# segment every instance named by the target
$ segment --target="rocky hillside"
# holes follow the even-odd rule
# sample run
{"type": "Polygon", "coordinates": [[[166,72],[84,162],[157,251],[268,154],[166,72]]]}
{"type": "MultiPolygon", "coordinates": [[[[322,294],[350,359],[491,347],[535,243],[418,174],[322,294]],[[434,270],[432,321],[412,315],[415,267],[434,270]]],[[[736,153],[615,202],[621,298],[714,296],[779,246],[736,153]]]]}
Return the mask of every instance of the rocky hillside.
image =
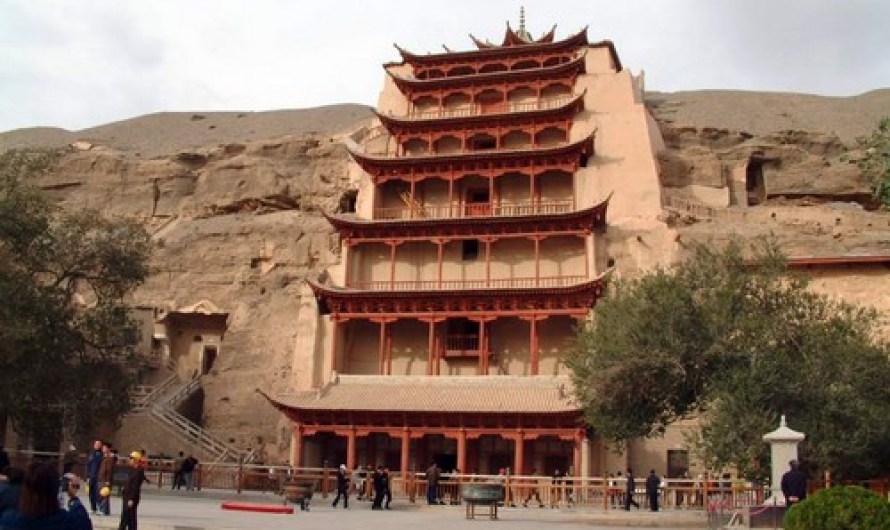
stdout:
{"type": "MultiPolygon", "coordinates": [[[[202,380],[204,391],[203,424],[241,447],[264,446],[269,461],[283,459],[290,434],[278,414],[254,393],[254,388],[283,389],[290,384],[300,284],[338,260],[339,245],[320,212],[336,211],[350,187],[343,137],[368,122],[370,110],[354,104],[310,109],[255,113],[160,113],[75,132],[58,129],[24,129],[0,134],[0,149],[41,146],[67,148],[56,170],[39,183],[67,208],[95,207],[110,214],[140,218],[152,233],[156,244],[152,278],[135,295],[137,305],[170,309],[209,300],[229,313],[228,328],[216,365],[202,380]]],[[[665,194],[685,204],[706,205],[698,210],[669,209],[664,220],[678,229],[678,238],[724,237],[731,233],[778,232],[795,255],[869,253],[890,255],[890,231],[886,214],[866,213],[868,186],[844,156],[855,137],[871,132],[881,115],[890,115],[890,89],[848,98],[715,91],[649,95],[647,102],[662,129],[666,147],[660,157],[665,194]],[[767,183],[764,195],[756,208],[743,208],[745,169],[754,159],[767,183]]],[[[876,291],[865,285],[860,290],[863,298],[876,291]]]]}

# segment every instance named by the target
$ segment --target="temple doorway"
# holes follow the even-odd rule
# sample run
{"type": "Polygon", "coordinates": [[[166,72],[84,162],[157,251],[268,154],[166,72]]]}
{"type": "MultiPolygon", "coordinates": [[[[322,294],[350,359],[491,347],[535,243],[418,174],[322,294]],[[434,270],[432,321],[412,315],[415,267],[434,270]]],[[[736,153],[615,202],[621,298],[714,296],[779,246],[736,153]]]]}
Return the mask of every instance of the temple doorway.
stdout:
{"type": "Polygon", "coordinates": [[[218,350],[216,346],[204,346],[202,354],[202,359],[201,374],[204,375],[208,374],[212,368],[215,362],[218,355],[218,350]]]}

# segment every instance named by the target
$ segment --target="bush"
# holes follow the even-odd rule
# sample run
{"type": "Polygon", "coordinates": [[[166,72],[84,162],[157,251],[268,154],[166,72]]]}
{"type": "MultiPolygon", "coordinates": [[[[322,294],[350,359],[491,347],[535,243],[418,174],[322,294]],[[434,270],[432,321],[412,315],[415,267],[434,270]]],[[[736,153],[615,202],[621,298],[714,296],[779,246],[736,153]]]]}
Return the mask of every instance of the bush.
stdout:
{"type": "Polygon", "coordinates": [[[876,494],[864,488],[856,486],[844,486],[821,490],[793,507],[787,512],[782,525],[785,530],[885,530],[890,528],[890,503],[876,494]]]}

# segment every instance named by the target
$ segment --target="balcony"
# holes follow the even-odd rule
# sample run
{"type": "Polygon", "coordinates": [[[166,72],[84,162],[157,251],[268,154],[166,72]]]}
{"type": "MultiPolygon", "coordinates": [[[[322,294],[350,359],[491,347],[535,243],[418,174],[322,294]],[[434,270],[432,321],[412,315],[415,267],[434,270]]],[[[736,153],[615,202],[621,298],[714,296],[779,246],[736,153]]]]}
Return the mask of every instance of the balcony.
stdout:
{"type": "Polygon", "coordinates": [[[534,101],[520,102],[502,102],[491,104],[485,104],[475,103],[468,106],[453,109],[441,108],[430,110],[416,110],[402,117],[402,119],[413,120],[429,120],[503,114],[522,112],[531,112],[556,108],[566,105],[574,99],[575,94],[550,98],[541,98],[534,101]]]}
{"type": "Polygon", "coordinates": [[[425,205],[415,202],[411,207],[407,206],[374,209],[374,220],[438,219],[468,218],[477,217],[512,217],[536,215],[547,215],[567,213],[573,211],[575,202],[571,199],[500,204],[484,203],[471,203],[444,205],[425,205]]]}
{"type": "Polygon", "coordinates": [[[347,287],[358,290],[371,291],[416,291],[453,290],[514,289],[546,288],[563,287],[580,284],[590,278],[580,276],[565,276],[529,278],[493,278],[473,280],[423,280],[363,281],[352,281],[348,283],[347,287]]]}
{"type": "Polygon", "coordinates": [[[448,358],[454,358],[477,357],[481,354],[480,337],[478,334],[449,334],[445,339],[444,349],[442,352],[443,357],[448,358]]]}

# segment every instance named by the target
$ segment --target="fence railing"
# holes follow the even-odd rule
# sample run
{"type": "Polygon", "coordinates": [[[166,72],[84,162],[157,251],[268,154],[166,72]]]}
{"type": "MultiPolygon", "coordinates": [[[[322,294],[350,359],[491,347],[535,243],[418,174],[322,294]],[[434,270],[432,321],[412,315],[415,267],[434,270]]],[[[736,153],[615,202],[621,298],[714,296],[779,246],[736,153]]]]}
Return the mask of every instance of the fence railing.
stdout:
{"type": "Polygon", "coordinates": [[[556,108],[565,105],[573,99],[574,95],[547,98],[539,98],[533,101],[517,102],[504,102],[489,105],[473,104],[456,108],[439,108],[431,110],[420,110],[407,114],[405,118],[413,120],[423,120],[443,118],[475,116],[517,112],[526,112],[556,108]]]}
{"type": "Polygon", "coordinates": [[[563,287],[580,284],[587,279],[583,276],[555,276],[557,277],[519,278],[495,278],[472,280],[419,280],[411,281],[407,280],[391,281],[350,281],[347,286],[356,289],[374,291],[404,291],[427,290],[448,290],[525,288],[546,287],[563,287]]]}
{"type": "Polygon", "coordinates": [[[553,200],[532,202],[506,203],[469,203],[441,205],[430,205],[419,203],[413,207],[404,206],[400,207],[378,208],[374,210],[374,220],[434,219],[441,219],[479,217],[509,217],[556,214],[571,212],[574,207],[573,200],[568,200],[553,200]]]}
{"type": "MultiPolygon", "coordinates": [[[[623,508],[627,498],[626,479],[596,476],[588,478],[444,473],[440,479],[437,494],[438,500],[446,504],[461,504],[463,500],[461,493],[463,485],[471,483],[500,484],[504,489],[504,505],[511,506],[575,507],[606,510],[623,508]]],[[[336,469],[253,464],[245,463],[242,454],[241,463],[200,464],[196,469],[195,484],[198,489],[247,490],[280,493],[286,484],[311,484],[315,492],[325,498],[336,491],[336,469]]],[[[762,505],[769,496],[768,487],[739,480],[663,479],[659,491],[659,504],[663,509],[706,511],[710,514],[725,514],[762,505]]],[[[60,468],[83,474],[87,458],[86,454],[10,450],[11,464],[24,469],[30,462],[38,460],[58,464],[60,468]]],[[[418,498],[425,500],[427,485],[425,474],[417,472],[393,472],[389,479],[394,497],[414,503],[418,498]]],[[[810,493],[832,486],[853,484],[867,488],[890,501],[890,478],[868,480],[835,482],[809,481],[810,493]]],[[[175,461],[171,458],[149,458],[147,473],[153,485],[160,488],[172,484],[175,461]]],[[[352,494],[362,493],[368,499],[372,488],[369,470],[350,473],[352,494]]],[[[631,494],[635,501],[645,508],[647,500],[642,477],[638,477],[638,486],[631,494]]],[[[119,465],[124,465],[127,460],[122,458],[119,465]]]]}

